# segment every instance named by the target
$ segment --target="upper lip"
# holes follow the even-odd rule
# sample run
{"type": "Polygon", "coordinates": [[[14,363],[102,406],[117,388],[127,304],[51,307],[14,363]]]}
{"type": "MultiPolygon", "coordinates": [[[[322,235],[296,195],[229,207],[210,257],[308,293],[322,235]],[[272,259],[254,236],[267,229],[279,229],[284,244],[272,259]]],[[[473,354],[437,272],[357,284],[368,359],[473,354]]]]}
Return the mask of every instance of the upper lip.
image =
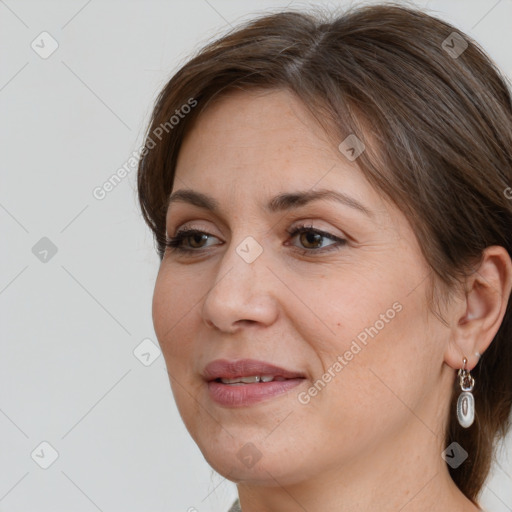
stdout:
{"type": "Polygon", "coordinates": [[[267,375],[271,375],[275,377],[280,376],[287,379],[298,378],[304,378],[304,375],[300,372],[285,369],[266,362],[253,359],[230,360],[224,359],[218,359],[207,364],[203,370],[202,375],[207,382],[221,378],[231,379],[239,377],[243,377],[267,375]]]}

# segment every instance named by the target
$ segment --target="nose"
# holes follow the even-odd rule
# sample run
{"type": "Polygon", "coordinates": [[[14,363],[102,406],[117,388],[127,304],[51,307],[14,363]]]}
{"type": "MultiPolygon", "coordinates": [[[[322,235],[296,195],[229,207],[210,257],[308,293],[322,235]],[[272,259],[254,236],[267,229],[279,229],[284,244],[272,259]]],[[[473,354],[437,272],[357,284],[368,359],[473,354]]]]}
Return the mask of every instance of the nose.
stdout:
{"type": "Polygon", "coordinates": [[[226,249],[211,287],[205,297],[202,309],[202,314],[205,324],[226,333],[233,333],[248,324],[259,324],[268,326],[275,322],[278,315],[278,305],[274,291],[279,282],[267,267],[268,261],[264,251],[256,257],[253,261],[244,254],[244,249],[255,250],[254,242],[248,246],[240,242],[236,244],[231,243],[226,249]]]}

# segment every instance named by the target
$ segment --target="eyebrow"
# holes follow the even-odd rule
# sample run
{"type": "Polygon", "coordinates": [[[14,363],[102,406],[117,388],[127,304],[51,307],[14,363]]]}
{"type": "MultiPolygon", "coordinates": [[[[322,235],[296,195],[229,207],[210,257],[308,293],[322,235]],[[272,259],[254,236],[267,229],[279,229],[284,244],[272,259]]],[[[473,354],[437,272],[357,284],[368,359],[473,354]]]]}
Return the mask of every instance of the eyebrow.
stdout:
{"type": "MultiPolygon", "coordinates": [[[[336,201],[359,211],[370,217],[374,217],[374,213],[360,202],[344,193],[326,189],[320,189],[289,193],[283,193],[274,197],[265,205],[265,209],[271,213],[275,213],[301,207],[313,201],[320,200],[331,200],[336,201]]],[[[213,212],[218,213],[220,209],[218,201],[207,195],[191,189],[179,189],[170,196],[168,202],[168,209],[172,203],[181,202],[188,203],[193,205],[213,212]]]]}

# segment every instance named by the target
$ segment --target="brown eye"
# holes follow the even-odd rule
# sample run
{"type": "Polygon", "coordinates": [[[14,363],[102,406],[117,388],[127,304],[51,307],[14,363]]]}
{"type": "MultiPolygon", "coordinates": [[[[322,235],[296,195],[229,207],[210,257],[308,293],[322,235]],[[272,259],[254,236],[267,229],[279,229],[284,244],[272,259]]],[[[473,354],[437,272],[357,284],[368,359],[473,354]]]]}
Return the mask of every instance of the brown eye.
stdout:
{"type": "Polygon", "coordinates": [[[294,244],[295,248],[305,254],[320,254],[331,250],[335,250],[347,244],[347,240],[324,231],[320,230],[308,225],[302,225],[289,232],[288,233],[292,239],[297,238],[301,246],[294,244]],[[329,241],[332,243],[325,243],[325,241],[329,241]]]}
{"type": "Polygon", "coordinates": [[[300,233],[300,240],[304,247],[313,249],[316,248],[321,247],[321,243],[323,235],[313,231],[304,232],[300,233]]]}
{"type": "Polygon", "coordinates": [[[205,244],[210,239],[215,239],[216,237],[205,232],[194,229],[183,229],[178,231],[175,236],[166,238],[165,242],[165,246],[171,250],[183,253],[190,253],[195,252],[199,253],[200,249],[208,247],[213,244],[205,244]]]}
{"type": "Polygon", "coordinates": [[[199,233],[194,233],[183,238],[187,238],[193,242],[189,244],[191,247],[196,248],[201,248],[202,246],[202,242],[203,242],[207,241],[208,237],[208,235],[199,233]]]}

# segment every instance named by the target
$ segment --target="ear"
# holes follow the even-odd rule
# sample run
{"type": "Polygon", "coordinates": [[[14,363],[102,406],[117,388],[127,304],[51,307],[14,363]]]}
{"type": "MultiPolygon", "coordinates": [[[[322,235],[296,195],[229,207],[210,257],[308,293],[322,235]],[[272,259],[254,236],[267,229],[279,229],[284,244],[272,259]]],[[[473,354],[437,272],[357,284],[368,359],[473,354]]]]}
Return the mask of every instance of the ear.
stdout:
{"type": "Polygon", "coordinates": [[[510,256],[505,248],[498,246],[491,246],[484,249],[480,264],[467,279],[465,297],[458,305],[453,324],[450,342],[446,349],[445,356],[445,362],[454,369],[463,368],[463,357],[467,358],[467,369],[472,370],[478,362],[479,358],[489,346],[494,338],[501,324],[506,311],[512,287],[512,264],[510,256]]]}

